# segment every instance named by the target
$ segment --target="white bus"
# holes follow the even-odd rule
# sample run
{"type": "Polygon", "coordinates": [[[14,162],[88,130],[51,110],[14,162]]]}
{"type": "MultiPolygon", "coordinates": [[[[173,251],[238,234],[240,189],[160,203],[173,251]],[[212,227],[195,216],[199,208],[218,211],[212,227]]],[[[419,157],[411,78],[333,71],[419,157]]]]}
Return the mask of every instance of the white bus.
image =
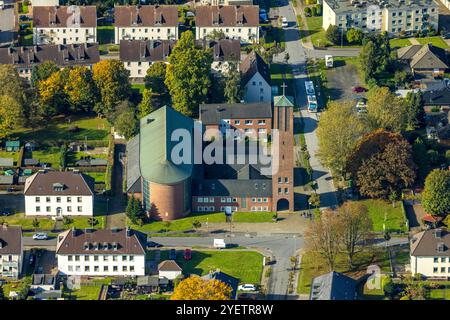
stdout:
{"type": "Polygon", "coordinates": [[[305,81],[305,86],[307,97],[307,110],[310,112],[317,112],[318,104],[317,106],[317,101],[315,93],[314,85],[312,81],[305,81]]]}

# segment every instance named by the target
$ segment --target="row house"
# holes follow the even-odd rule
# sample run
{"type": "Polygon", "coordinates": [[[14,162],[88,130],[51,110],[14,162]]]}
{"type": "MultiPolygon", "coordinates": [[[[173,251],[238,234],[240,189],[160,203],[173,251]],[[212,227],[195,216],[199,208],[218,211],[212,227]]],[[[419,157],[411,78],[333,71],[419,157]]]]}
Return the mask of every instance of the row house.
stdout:
{"type": "Polygon", "coordinates": [[[83,44],[59,45],[39,45],[24,47],[18,47],[0,48],[0,64],[12,64],[17,71],[20,77],[30,80],[33,67],[47,61],[53,62],[62,69],[63,68],[74,66],[85,66],[91,69],[94,64],[100,61],[98,44],[94,43],[94,44],[85,43],[83,44]]]}
{"type": "Polygon", "coordinates": [[[33,8],[33,45],[50,44],[58,44],[93,43],[97,43],[97,15],[95,6],[40,6],[33,8]]]}
{"type": "Polygon", "coordinates": [[[196,39],[204,39],[209,37],[212,32],[222,32],[226,38],[237,39],[242,43],[259,43],[259,6],[247,5],[240,6],[197,6],[196,9],[195,21],[196,25],[196,39]]]}
{"type": "Polygon", "coordinates": [[[115,10],[114,14],[115,20],[115,43],[119,44],[121,40],[174,40],[178,39],[178,10],[176,6],[143,5],[145,6],[115,6],[115,10]]]}
{"type": "Polygon", "coordinates": [[[3,277],[17,279],[21,273],[23,261],[23,250],[22,231],[20,226],[8,226],[5,224],[0,225],[0,278],[3,277]]]}
{"type": "Polygon", "coordinates": [[[64,172],[40,170],[26,180],[24,189],[25,201],[25,216],[53,216],[57,217],[70,216],[93,216],[94,190],[94,182],[92,178],[77,171],[70,171],[64,172]]]}
{"type": "MultiPolygon", "coordinates": [[[[169,56],[177,40],[120,40],[120,59],[124,64],[125,68],[129,71],[131,78],[144,78],[151,64],[158,61],[167,62],[169,56]]],[[[219,74],[228,72],[230,66],[230,62],[234,62],[238,63],[240,58],[240,43],[236,40],[204,40],[197,41],[197,45],[206,48],[211,49],[213,57],[213,62],[211,67],[213,74],[219,74]]]]}
{"type": "Polygon", "coordinates": [[[76,229],[68,230],[58,235],[56,251],[56,255],[59,272],[64,275],[75,276],[141,276],[145,275],[145,271],[146,235],[142,234],[137,231],[128,228],[126,229],[92,229],[80,230],[76,229]]]}

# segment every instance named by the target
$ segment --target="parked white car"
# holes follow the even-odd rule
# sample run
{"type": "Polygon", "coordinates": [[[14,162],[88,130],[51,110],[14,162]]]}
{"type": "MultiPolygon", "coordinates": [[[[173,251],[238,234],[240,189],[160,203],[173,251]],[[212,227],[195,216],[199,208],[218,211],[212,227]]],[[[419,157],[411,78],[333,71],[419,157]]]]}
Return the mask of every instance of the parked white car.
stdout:
{"type": "Polygon", "coordinates": [[[283,29],[284,28],[288,27],[288,22],[286,18],[287,17],[282,17],[281,19],[283,29]]]}
{"type": "Polygon", "coordinates": [[[37,233],[33,235],[33,239],[36,240],[44,240],[48,239],[48,237],[47,233],[37,233]]]}
{"type": "Polygon", "coordinates": [[[226,248],[226,244],[224,240],[225,239],[214,239],[213,246],[214,248],[219,249],[224,249],[226,248]]]}
{"type": "Polygon", "coordinates": [[[246,284],[242,285],[239,285],[238,288],[239,291],[255,291],[257,290],[255,285],[251,284],[246,284]]]}

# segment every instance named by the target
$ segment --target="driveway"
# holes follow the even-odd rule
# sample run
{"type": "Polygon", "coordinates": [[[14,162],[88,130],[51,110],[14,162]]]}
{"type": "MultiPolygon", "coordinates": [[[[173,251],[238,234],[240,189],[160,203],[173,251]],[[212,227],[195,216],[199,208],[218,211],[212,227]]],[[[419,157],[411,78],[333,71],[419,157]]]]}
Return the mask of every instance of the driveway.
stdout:
{"type": "Polygon", "coordinates": [[[330,95],[332,100],[355,100],[363,95],[360,94],[356,94],[352,92],[352,88],[356,86],[361,86],[357,68],[355,65],[342,63],[337,62],[335,67],[327,70],[327,77],[330,95]]]}

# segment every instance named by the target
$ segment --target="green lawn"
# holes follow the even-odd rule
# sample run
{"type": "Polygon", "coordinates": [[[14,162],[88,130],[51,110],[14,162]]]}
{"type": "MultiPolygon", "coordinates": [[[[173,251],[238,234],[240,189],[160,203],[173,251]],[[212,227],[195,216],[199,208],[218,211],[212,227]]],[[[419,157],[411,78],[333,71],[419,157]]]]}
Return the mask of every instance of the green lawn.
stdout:
{"type": "Polygon", "coordinates": [[[96,184],[104,184],[105,182],[105,180],[106,172],[85,172],[85,174],[90,176],[90,177],[94,178],[96,184]]]}
{"type": "Polygon", "coordinates": [[[386,298],[384,292],[383,286],[384,280],[387,277],[383,275],[381,277],[381,288],[373,289],[369,289],[366,282],[362,288],[362,299],[365,300],[385,300],[386,298]]]}
{"type": "Polygon", "coordinates": [[[110,125],[108,124],[107,120],[96,117],[71,117],[71,121],[69,122],[67,117],[61,116],[53,118],[48,126],[39,128],[17,128],[12,134],[12,136],[24,141],[40,141],[38,142],[61,140],[67,141],[82,140],[107,140],[109,136],[110,125]]]}
{"type": "Polygon", "coordinates": [[[137,91],[141,94],[142,94],[145,88],[145,84],[135,83],[133,84],[132,85],[132,89],[137,91]]]}
{"type": "Polygon", "coordinates": [[[112,25],[108,26],[98,26],[97,29],[97,33],[98,41],[100,45],[105,44],[109,44],[114,43],[114,26],[112,25]]]}
{"type": "Polygon", "coordinates": [[[442,37],[438,36],[434,36],[436,37],[417,38],[416,39],[419,43],[424,45],[425,44],[431,43],[433,46],[445,49],[449,48],[449,47],[442,37]]]}
{"type": "Polygon", "coordinates": [[[27,34],[25,35],[21,35],[19,39],[20,46],[32,46],[33,44],[33,34],[27,34]]]}
{"type": "Polygon", "coordinates": [[[0,158],[12,158],[14,159],[14,163],[16,164],[18,160],[19,152],[14,152],[0,151],[0,158]]]}
{"type": "MultiPolygon", "coordinates": [[[[224,212],[219,213],[191,213],[188,217],[172,221],[169,223],[162,221],[154,221],[142,226],[132,225],[133,228],[146,232],[158,232],[163,230],[172,231],[178,231],[193,230],[192,222],[199,221],[203,226],[206,222],[213,223],[226,223],[224,212]]],[[[273,212],[237,212],[233,214],[233,222],[239,223],[242,222],[272,222],[273,212]]]]}
{"type": "MultiPolygon", "coordinates": [[[[34,219],[34,217],[26,217],[24,213],[17,213],[6,217],[2,217],[0,218],[0,222],[6,222],[10,225],[21,225],[23,230],[29,230],[34,229],[32,223],[34,219]]],[[[41,230],[50,230],[54,228],[54,226],[55,222],[52,220],[48,218],[37,218],[39,222],[39,226],[38,229],[41,230]]]]}
{"type": "Polygon", "coordinates": [[[41,148],[35,150],[31,152],[29,151],[25,152],[25,159],[27,159],[32,158],[37,160],[41,163],[48,163],[50,164],[52,168],[56,169],[60,168],[60,148],[58,147],[39,147],[41,148]]]}
{"type": "MultiPolygon", "coordinates": [[[[213,270],[219,269],[224,272],[239,279],[241,283],[247,283],[260,284],[263,266],[263,256],[259,253],[251,251],[244,251],[240,250],[232,251],[228,251],[224,250],[220,251],[213,251],[193,250],[192,255],[192,259],[188,261],[184,260],[181,252],[178,253],[177,262],[182,268],[185,275],[193,274],[204,275],[213,270]]],[[[168,251],[164,249],[161,253],[161,260],[166,260],[168,257],[168,251]]]]}
{"type": "Polygon", "coordinates": [[[313,45],[319,47],[324,47],[332,44],[326,39],[325,33],[326,34],[325,30],[323,30],[322,25],[322,16],[318,16],[320,17],[306,17],[306,22],[308,26],[308,30],[307,34],[309,34],[311,38],[313,45]]]}
{"type": "Polygon", "coordinates": [[[406,232],[406,218],[402,209],[401,202],[396,202],[395,209],[392,205],[392,203],[382,200],[369,199],[365,200],[360,200],[368,209],[369,214],[373,224],[373,231],[378,232],[383,232],[383,224],[385,224],[386,231],[395,232],[399,231],[406,232]]]}
{"type": "Polygon", "coordinates": [[[445,288],[439,289],[430,289],[428,292],[428,299],[433,300],[450,300],[450,288],[449,286],[445,286],[445,288]]]}
{"type": "Polygon", "coordinates": [[[98,300],[100,293],[101,289],[101,285],[84,285],[78,290],[65,290],[64,293],[64,298],[72,300],[98,300]]]}
{"type": "Polygon", "coordinates": [[[409,39],[405,38],[401,39],[392,39],[390,40],[390,44],[391,48],[398,48],[407,46],[411,45],[411,43],[409,39]]]}
{"type": "MultiPolygon", "coordinates": [[[[382,271],[390,271],[389,265],[390,266],[388,253],[382,248],[369,252],[367,251],[356,254],[354,261],[355,266],[356,266],[354,270],[349,270],[347,260],[347,256],[344,254],[339,254],[336,261],[335,271],[343,273],[356,279],[366,273],[367,267],[371,264],[378,264],[382,271]]],[[[312,280],[313,278],[326,273],[330,271],[321,257],[316,257],[307,251],[301,256],[301,265],[297,291],[300,294],[309,294],[310,292],[312,280]]]]}

